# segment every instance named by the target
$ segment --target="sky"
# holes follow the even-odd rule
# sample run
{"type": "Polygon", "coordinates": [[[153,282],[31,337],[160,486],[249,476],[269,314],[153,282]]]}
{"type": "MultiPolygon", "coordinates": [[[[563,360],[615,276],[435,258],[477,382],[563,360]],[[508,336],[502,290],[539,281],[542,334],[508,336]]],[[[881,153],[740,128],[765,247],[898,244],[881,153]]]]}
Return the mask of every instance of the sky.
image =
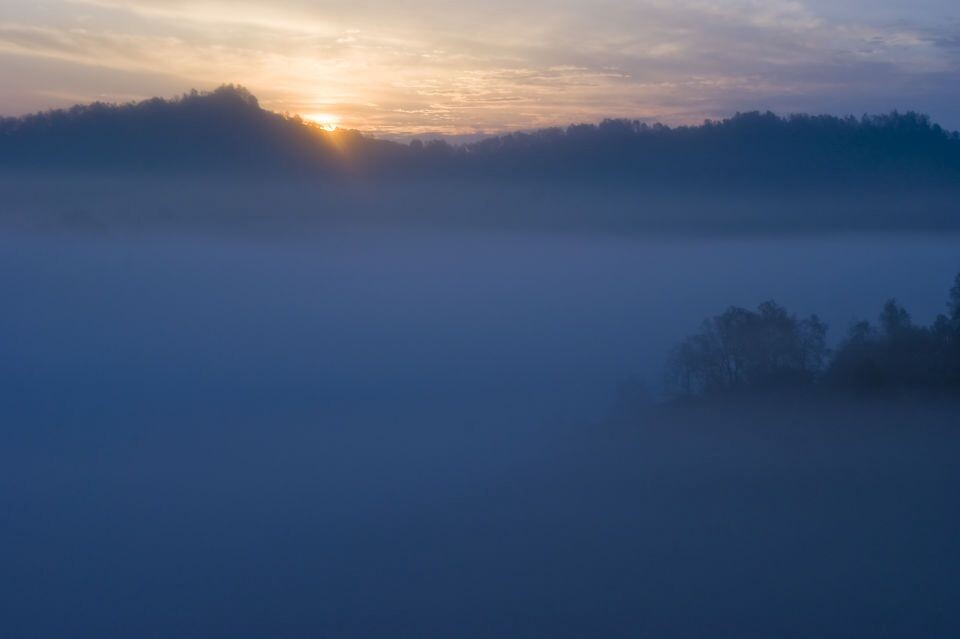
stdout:
{"type": "Polygon", "coordinates": [[[97,100],[121,102],[237,83],[253,91],[265,108],[304,116],[326,124],[397,136],[426,134],[469,135],[624,117],[678,124],[723,117],[745,110],[855,114],[909,109],[923,111],[948,128],[960,130],[960,3],[955,0],[717,0],[488,0],[470,3],[445,0],[0,0],[0,115],[13,115],[97,100]]]}

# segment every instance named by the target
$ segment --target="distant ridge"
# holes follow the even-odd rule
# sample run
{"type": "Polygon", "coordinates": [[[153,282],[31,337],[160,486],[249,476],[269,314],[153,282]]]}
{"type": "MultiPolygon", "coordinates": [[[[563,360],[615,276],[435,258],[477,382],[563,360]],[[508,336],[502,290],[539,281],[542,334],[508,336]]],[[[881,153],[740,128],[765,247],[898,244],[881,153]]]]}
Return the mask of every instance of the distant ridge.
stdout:
{"type": "Polygon", "coordinates": [[[358,173],[390,177],[494,178],[504,180],[557,180],[631,184],[706,183],[759,186],[824,184],[929,185],[960,186],[960,136],[933,123],[925,116],[910,112],[855,118],[750,112],[696,126],[670,127],[627,120],[614,120],[498,136],[466,145],[451,145],[442,141],[400,143],[374,139],[352,131],[328,132],[301,119],[265,111],[245,88],[227,85],[208,93],[193,92],[171,100],[157,98],[127,105],[94,104],[0,120],[0,168],[8,172],[212,172],[325,176],[358,173]]]}
{"type": "Polygon", "coordinates": [[[192,92],[171,100],[156,98],[126,105],[94,104],[44,112],[17,118],[0,118],[0,165],[8,168],[32,170],[74,169],[88,171],[115,169],[138,171],[175,170],[229,170],[282,171],[332,168],[334,148],[326,132],[302,121],[261,109],[255,97],[242,87],[227,85],[209,93],[192,92]]]}

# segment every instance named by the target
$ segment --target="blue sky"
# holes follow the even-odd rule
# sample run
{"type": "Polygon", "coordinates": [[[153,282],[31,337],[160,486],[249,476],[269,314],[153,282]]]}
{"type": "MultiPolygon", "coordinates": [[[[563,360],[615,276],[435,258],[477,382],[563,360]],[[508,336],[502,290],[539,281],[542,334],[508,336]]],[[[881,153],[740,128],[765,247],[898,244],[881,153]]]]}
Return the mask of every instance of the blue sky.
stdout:
{"type": "Polygon", "coordinates": [[[633,117],[679,123],[726,116],[738,110],[764,109],[845,114],[913,109],[926,112],[950,128],[960,128],[960,5],[948,0],[877,1],[857,0],[760,1],[626,0],[491,0],[473,4],[435,0],[275,0],[266,3],[247,0],[4,0],[0,31],[0,113],[10,115],[93,100],[124,101],[157,95],[172,96],[192,88],[209,89],[227,81],[248,86],[268,109],[305,115],[326,123],[387,134],[427,133],[466,134],[528,128],[611,117],[633,117]]]}

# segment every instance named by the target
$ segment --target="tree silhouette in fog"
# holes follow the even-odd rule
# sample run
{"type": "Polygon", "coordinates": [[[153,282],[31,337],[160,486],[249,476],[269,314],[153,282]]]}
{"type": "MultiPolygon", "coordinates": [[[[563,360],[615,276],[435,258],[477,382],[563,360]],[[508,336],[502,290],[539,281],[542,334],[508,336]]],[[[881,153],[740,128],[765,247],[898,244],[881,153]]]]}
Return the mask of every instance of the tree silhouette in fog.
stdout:
{"type": "Polygon", "coordinates": [[[756,311],[735,307],[704,322],[701,331],[681,342],[673,352],[670,364],[670,374],[673,382],[683,393],[708,393],[762,387],[779,387],[810,383],[821,373],[827,354],[826,339],[827,327],[816,315],[801,320],[770,300],[760,305],[756,311]]]}
{"type": "Polygon", "coordinates": [[[960,332],[960,274],[958,274],[955,279],[954,284],[950,292],[950,298],[948,305],[949,319],[956,331],[960,332]]]}
{"type": "Polygon", "coordinates": [[[865,320],[853,324],[845,337],[833,352],[828,351],[826,342],[827,326],[814,315],[804,319],[798,319],[773,302],[764,303],[755,311],[734,307],[704,322],[702,329],[676,346],[669,361],[668,378],[672,388],[680,395],[702,395],[744,390],[782,390],[816,386],[826,390],[894,396],[908,394],[960,395],[960,275],[956,276],[949,294],[946,314],[940,314],[929,327],[916,324],[906,309],[892,299],[883,305],[876,326],[865,320]]]}
{"type": "MultiPolygon", "coordinates": [[[[896,394],[923,392],[947,393],[951,394],[960,392],[960,323],[957,318],[959,288],[955,285],[951,292],[948,304],[948,315],[939,315],[931,326],[920,326],[913,323],[907,311],[894,300],[887,301],[879,316],[877,329],[866,321],[855,324],[837,350],[825,379],[827,385],[835,388],[865,392],[896,394]]],[[[960,274],[956,281],[960,285],[960,274]]]]}

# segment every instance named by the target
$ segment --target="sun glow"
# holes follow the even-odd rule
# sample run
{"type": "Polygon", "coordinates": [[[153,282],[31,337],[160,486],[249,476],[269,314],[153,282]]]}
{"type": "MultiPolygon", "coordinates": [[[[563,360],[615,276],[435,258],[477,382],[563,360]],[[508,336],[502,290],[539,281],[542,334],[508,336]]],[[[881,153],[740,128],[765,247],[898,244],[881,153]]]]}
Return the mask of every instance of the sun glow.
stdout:
{"type": "Polygon", "coordinates": [[[310,114],[305,114],[301,117],[306,120],[315,124],[328,131],[334,131],[338,128],[341,118],[336,115],[325,113],[312,113],[310,114]]]}

